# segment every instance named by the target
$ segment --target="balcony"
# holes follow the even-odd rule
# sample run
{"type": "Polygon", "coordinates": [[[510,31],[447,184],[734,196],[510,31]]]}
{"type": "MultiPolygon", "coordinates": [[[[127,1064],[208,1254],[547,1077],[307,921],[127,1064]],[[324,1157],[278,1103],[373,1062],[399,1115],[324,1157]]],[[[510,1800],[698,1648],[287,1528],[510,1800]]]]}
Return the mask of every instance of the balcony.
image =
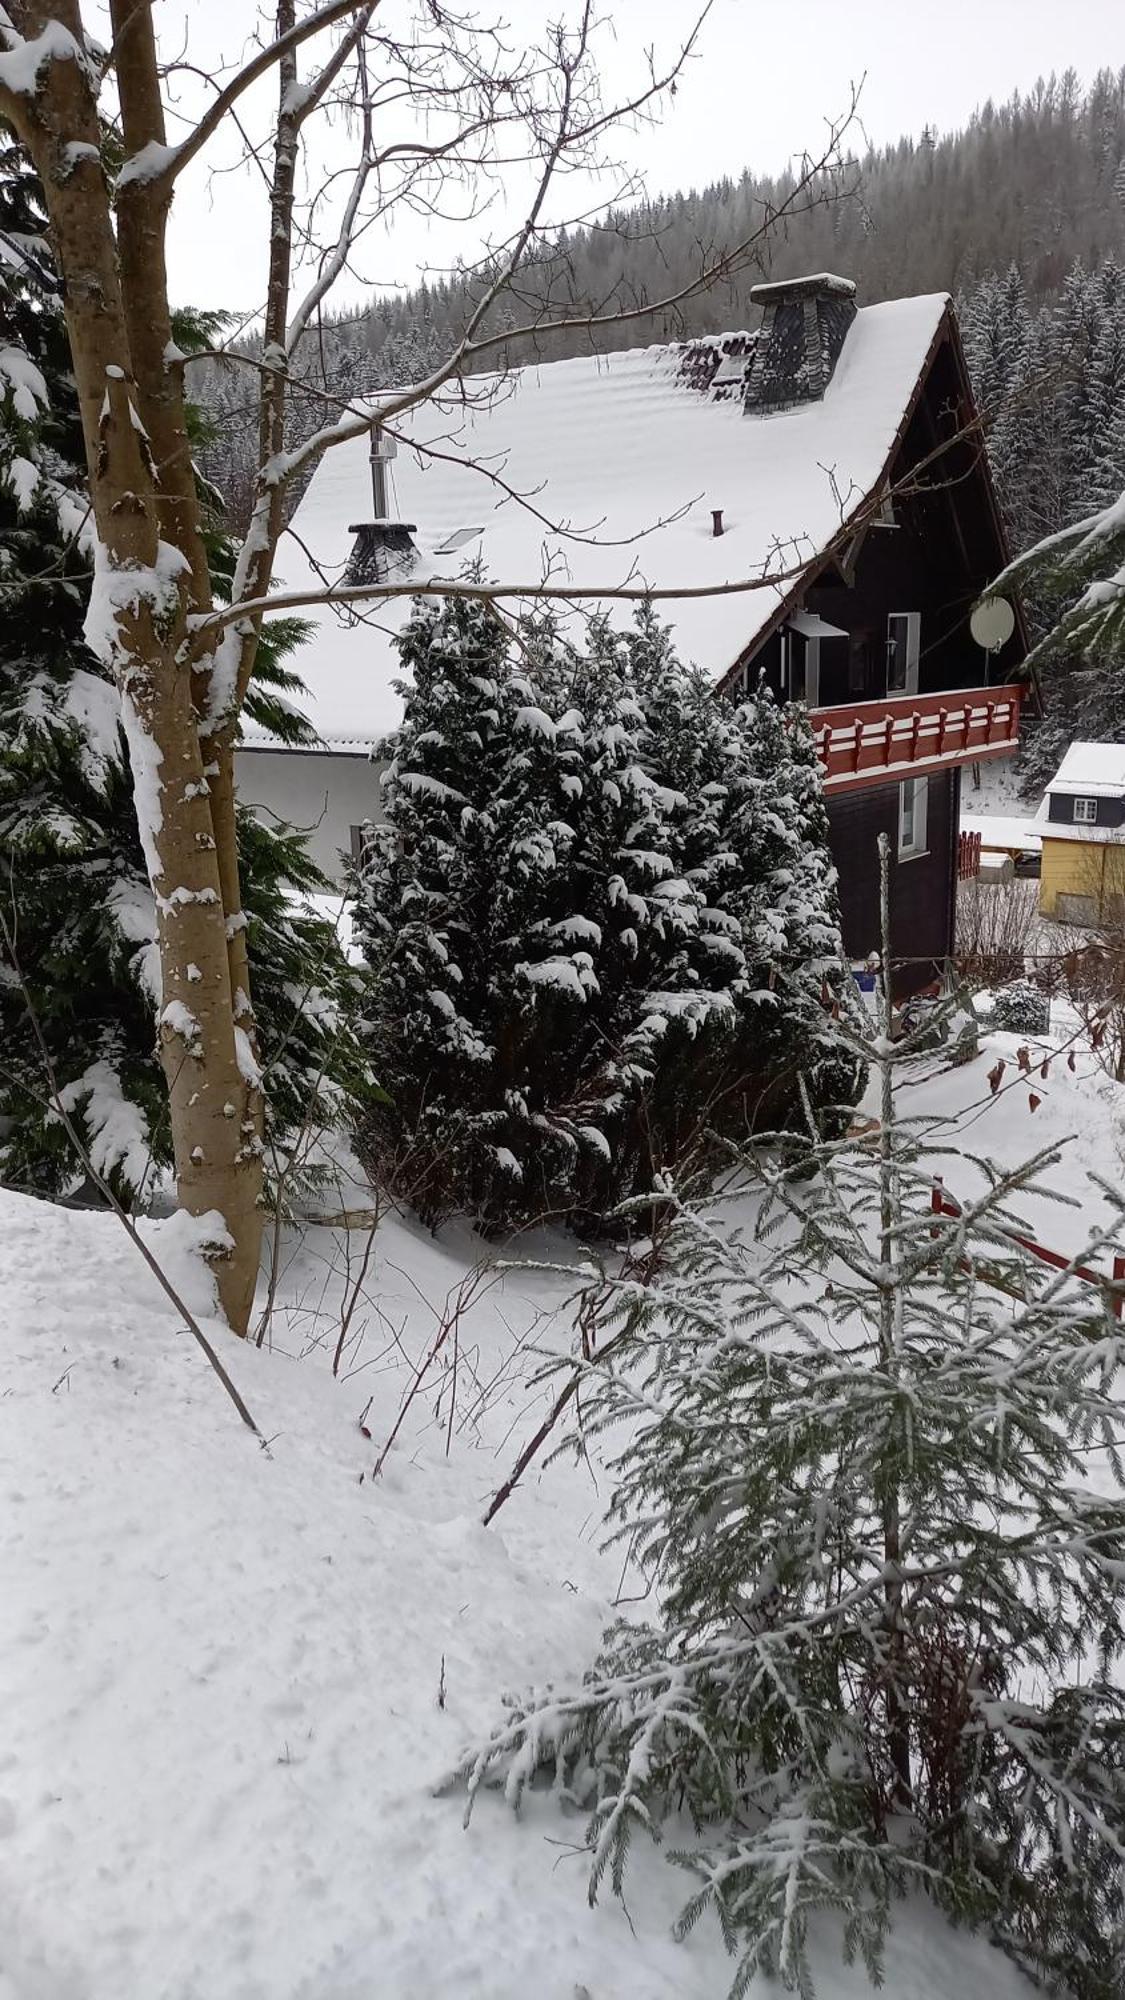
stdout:
{"type": "Polygon", "coordinates": [[[809,714],[828,797],[932,774],[953,767],[1012,755],[1018,746],[1021,703],[1025,690],[1019,683],[990,688],[973,688],[928,695],[912,695],[812,710],[809,714]]]}

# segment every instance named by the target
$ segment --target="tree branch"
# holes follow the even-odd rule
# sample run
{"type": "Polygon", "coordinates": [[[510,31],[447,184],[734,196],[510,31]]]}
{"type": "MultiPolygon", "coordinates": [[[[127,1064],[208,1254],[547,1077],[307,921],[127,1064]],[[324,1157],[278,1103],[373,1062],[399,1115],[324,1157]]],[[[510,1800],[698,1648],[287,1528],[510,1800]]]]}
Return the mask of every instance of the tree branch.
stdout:
{"type": "MultiPolygon", "coordinates": [[[[127,160],[118,179],[129,175],[130,166],[138,176],[164,186],[170,185],[213,137],[226,116],[247,89],[311,38],[354,13],[363,12],[365,27],[380,0],[326,0],[324,4],[265,47],[221,91],[188,138],[166,152],[147,172],[127,160]]],[[[325,68],[335,76],[335,58],[325,68]]],[[[303,108],[293,107],[303,116],[303,108]]]]}

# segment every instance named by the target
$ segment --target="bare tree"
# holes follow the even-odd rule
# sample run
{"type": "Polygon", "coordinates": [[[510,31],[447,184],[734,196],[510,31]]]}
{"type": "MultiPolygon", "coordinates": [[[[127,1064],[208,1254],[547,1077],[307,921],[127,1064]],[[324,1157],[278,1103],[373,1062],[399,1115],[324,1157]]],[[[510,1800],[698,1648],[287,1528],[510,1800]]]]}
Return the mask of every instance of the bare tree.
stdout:
{"type": "Polygon", "coordinates": [[[1028,958],[1033,954],[1038,923],[1038,882],[1019,879],[1006,882],[983,882],[977,877],[959,884],[956,913],[956,963],[958,972],[974,986],[999,986],[1023,977],[1028,958]]]}
{"type": "MultiPolygon", "coordinates": [[[[0,115],[13,126],[43,182],[82,413],[97,550],[87,637],[120,688],[142,838],[157,905],[164,1000],[158,1026],[168,1085],[179,1203],[193,1215],[215,1217],[213,1260],[222,1306],[236,1331],[248,1328],[262,1235],[262,1093],[237,865],[233,749],[290,494],[328,449],[406,412],[504,344],[495,306],[535,261],[542,265],[561,224],[593,217],[589,188],[602,187],[606,211],[630,191],[630,177],[612,171],[612,133],[655,114],[693,52],[710,0],[665,68],[650,63],[635,89],[607,105],[600,90],[592,0],[578,0],[573,24],[550,29],[541,45],[513,51],[502,32],[437,0],[417,0],[411,20],[382,0],[275,0],[273,30],[220,86],[184,137],[168,143],[168,107],[190,64],[162,58],[152,0],[108,0],[113,40],[106,52],[89,32],[82,0],[5,0],[0,6],[0,115]],[[247,131],[246,95],[272,76],[277,104],[265,143],[246,141],[268,185],[268,275],[257,376],[258,475],[229,608],[214,606],[185,424],[183,359],[173,343],[166,258],[166,225],[180,174],[223,133],[247,131]],[[380,407],[326,407],[324,424],[292,450],[285,446],[297,351],[375,223],[393,222],[396,210],[437,213],[455,189],[467,216],[493,198],[503,176],[528,193],[518,226],[486,248],[465,329],[437,368],[380,407]],[[333,119],[350,133],[348,166],[320,172],[309,136],[313,119],[333,119]],[[578,214],[558,212],[571,186],[582,189],[578,214]]],[[[668,312],[754,258],[779,219],[829,199],[843,122],[828,128],[819,158],[807,161],[777,208],[765,203],[741,241],[701,247],[693,274],[666,298],[576,303],[554,282],[538,291],[537,340],[668,312]]]]}

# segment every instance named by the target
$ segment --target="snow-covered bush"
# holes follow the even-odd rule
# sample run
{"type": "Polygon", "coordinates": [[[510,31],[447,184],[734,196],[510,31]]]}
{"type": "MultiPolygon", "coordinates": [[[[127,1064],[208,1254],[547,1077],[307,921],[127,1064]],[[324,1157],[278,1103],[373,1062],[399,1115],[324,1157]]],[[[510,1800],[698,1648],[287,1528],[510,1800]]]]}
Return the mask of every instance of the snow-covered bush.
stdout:
{"type": "Polygon", "coordinates": [[[1020,1035],[1042,1035],[1048,1031],[1050,1018],[1049,1001],[1035,986],[1026,981],[1018,981],[996,992],[993,997],[989,1017],[989,1026],[994,1029],[1020,1035]]]}
{"type": "Polygon", "coordinates": [[[380,1168],[430,1221],[463,1209],[491,1228],[559,1212],[590,1222],[707,1143],[704,1135],[784,1121],[794,1107],[799,1072],[821,1107],[854,1101],[858,1072],[825,1033],[842,962],[835,892],[813,744],[803,721],[762,700],[728,707],[674,658],[665,633],[647,616],[625,637],[598,623],[578,651],[543,624],[513,637],[488,608],[461,601],[418,604],[401,640],[406,710],[384,785],[385,826],[373,831],[358,895],[357,928],[373,973],[367,1032],[373,1067],[387,1096],[368,1121],[368,1146],[380,1168]]]}
{"type": "Polygon", "coordinates": [[[918,1121],[896,1122],[894,1073],[904,1056],[888,999],[861,1053],[881,1076],[881,1129],[816,1147],[817,1177],[797,1182],[783,1144],[745,1156],[763,1191],[760,1212],[743,1228],[744,1199],[672,1202],[661,1257],[645,1277],[608,1281],[597,1293],[598,1351],[574,1356],[583,1391],[583,1445],[599,1432],[617,1442],[611,1529],[652,1578],[651,1623],[618,1623],[581,1686],[541,1689],[517,1700],[460,1770],[471,1791],[502,1783],[513,1806],[538,1781],[587,1814],[591,1897],[607,1875],[620,1894],[632,1835],[663,1836],[696,1885],[678,1919],[681,1935],[710,1910],[739,1961],[732,1994],[745,1995],[759,1970],[810,1993],[806,1943],[814,1912],[837,1913],[846,1947],[877,1973],[895,1899],[927,1893],[956,1920],[987,1928],[1038,1975],[1087,2000],[1120,1993],[1125,1818],[1125,1506],[1116,1459],[1125,1332],[1094,1291],[1077,1300],[1013,1241],[1007,1206],[1050,1156],[1043,1155],[952,1217],[934,1219],[918,1121]]]}

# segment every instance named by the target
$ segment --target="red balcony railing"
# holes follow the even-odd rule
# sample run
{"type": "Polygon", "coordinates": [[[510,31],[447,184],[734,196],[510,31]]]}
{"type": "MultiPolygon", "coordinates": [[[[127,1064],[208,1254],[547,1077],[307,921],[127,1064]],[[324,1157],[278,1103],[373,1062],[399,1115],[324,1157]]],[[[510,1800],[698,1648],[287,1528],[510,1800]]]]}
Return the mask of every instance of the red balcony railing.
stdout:
{"type": "Polygon", "coordinates": [[[926,775],[961,764],[980,762],[1011,755],[1018,746],[1022,685],[1010,684],[998,687],[957,690],[931,695],[910,695],[811,711],[809,716],[825,778],[825,789],[829,796],[926,775]]]}

